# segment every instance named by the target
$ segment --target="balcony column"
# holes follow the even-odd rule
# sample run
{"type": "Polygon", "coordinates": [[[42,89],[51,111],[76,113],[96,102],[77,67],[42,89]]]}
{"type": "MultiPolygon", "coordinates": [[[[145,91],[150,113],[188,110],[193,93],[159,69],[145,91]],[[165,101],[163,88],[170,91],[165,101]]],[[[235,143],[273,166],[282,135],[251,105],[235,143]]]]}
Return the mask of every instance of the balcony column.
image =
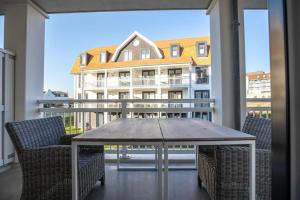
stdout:
{"type": "MultiPolygon", "coordinates": [[[[107,69],[105,69],[104,76],[104,99],[108,99],[108,92],[107,85],[108,73],[107,69]]],[[[108,113],[106,112],[105,111],[103,115],[104,119],[104,123],[108,123],[108,113]]],[[[106,108],[109,106],[106,104],[104,104],[104,108],[106,108]]]]}
{"type": "Polygon", "coordinates": [[[133,70],[134,69],[130,68],[130,90],[129,91],[130,99],[133,99],[133,70]]]}
{"type": "Polygon", "coordinates": [[[43,98],[44,78],[44,60],[45,26],[45,19],[48,18],[47,14],[36,5],[30,1],[26,1],[25,3],[9,3],[5,5],[5,17],[4,40],[4,48],[13,52],[16,54],[15,71],[15,119],[20,120],[36,118],[40,116],[37,109],[37,100],[43,98]]]}
{"type": "MultiPolygon", "coordinates": [[[[191,99],[192,99],[192,67],[190,64],[189,69],[189,81],[188,94],[188,98],[191,99]]],[[[188,112],[188,116],[187,116],[188,118],[192,118],[192,112],[188,112]]],[[[191,108],[192,107],[192,103],[189,103],[189,107],[191,108]]]]}
{"type": "Polygon", "coordinates": [[[157,68],[157,76],[156,80],[157,90],[157,98],[160,99],[162,98],[161,93],[161,76],[160,78],[161,72],[161,68],[159,65],[157,68]]]}
{"type": "Polygon", "coordinates": [[[239,51],[239,39],[237,31],[237,0],[216,0],[211,2],[207,12],[210,16],[211,49],[211,67],[212,73],[211,77],[212,85],[211,83],[212,89],[211,93],[216,102],[215,103],[215,111],[213,114],[213,121],[222,125],[236,129],[240,129],[240,122],[241,116],[240,107],[241,103],[240,96],[240,74],[239,51]]]}

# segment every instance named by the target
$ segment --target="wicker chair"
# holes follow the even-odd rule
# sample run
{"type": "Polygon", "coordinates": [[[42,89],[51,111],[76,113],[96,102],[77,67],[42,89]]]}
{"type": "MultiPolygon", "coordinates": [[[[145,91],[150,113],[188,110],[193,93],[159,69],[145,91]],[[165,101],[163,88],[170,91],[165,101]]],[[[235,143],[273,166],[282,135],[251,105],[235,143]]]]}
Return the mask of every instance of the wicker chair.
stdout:
{"type": "MultiPolygon", "coordinates": [[[[5,126],[13,142],[17,152],[23,175],[22,193],[21,200],[35,200],[39,199],[52,200],[67,200],[72,198],[72,179],[71,156],[71,149],[70,145],[73,135],[66,135],[64,125],[61,117],[46,118],[7,123],[5,126]]],[[[104,184],[104,161],[103,146],[98,147],[80,147],[79,154],[78,168],[79,186],[79,199],[84,199],[98,180],[101,180],[101,184],[104,184]]]]}
{"type": "MultiPolygon", "coordinates": [[[[234,200],[249,199],[249,147],[245,146],[228,146],[206,147],[199,146],[198,163],[198,177],[199,185],[205,187],[212,200],[234,200]]],[[[259,118],[248,116],[243,127],[243,132],[256,136],[256,199],[261,200],[267,200],[271,199],[271,120],[267,119],[259,118]]]]}

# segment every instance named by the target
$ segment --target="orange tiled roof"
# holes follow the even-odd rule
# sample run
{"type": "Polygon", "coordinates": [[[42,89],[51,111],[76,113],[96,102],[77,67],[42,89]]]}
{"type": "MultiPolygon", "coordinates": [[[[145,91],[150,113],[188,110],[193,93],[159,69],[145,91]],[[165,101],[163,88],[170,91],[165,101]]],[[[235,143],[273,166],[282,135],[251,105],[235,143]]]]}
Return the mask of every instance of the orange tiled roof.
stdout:
{"type": "Polygon", "coordinates": [[[159,59],[137,60],[117,62],[113,62],[111,59],[117,47],[118,46],[110,46],[94,48],[89,50],[83,53],[88,53],[91,57],[87,66],[80,67],[80,60],[79,55],[76,59],[71,71],[72,74],[77,74],[81,72],[81,71],[97,69],[105,69],[125,67],[130,67],[147,65],[170,64],[187,63],[191,63],[194,65],[211,65],[210,42],[210,37],[195,37],[193,38],[184,38],[180,39],[166,40],[158,41],[154,42],[163,54],[163,58],[159,59]],[[196,43],[199,41],[206,41],[208,46],[208,57],[197,57],[196,48],[196,43]],[[175,58],[170,56],[170,44],[179,44],[182,49],[181,56],[175,58]],[[99,63],[99,53],[107,50],[108,54],[108,63],[99,63]]]}
{"type": "Polygon", "coordinates": [[[256,72],[251,72],[247,73],[248,79],[249,80],[266,80],[271,78],[271,73],[269,72],[258,71],[256,72]]]}

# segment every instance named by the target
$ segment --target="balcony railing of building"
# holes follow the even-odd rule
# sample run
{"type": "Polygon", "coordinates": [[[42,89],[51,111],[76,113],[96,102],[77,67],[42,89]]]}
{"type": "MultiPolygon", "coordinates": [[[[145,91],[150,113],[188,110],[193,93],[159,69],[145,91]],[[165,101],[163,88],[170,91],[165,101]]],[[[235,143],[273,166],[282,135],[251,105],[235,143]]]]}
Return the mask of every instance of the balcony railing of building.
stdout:
{"type": "MultiPolygon", "coordinates": [[[[132,86],[135,87],[152,87],[160,85],[163,86],[189,86],[190,82],[190,78],[191,77],[183,75],[185,76],[171,77],[167,76],[158,78],[159,77],[145,77],[133,78],[132,81],[132,86]]],[[[111,78],[107,78],[107,83],[106,87],[109,88],[115,88],[130,87],[131,85],[131,78],[130,78],[109,77],[111,78]]],[[[84,89],[90,89],[90,90],[102,88],[103,90],[105,87],[105,79],[100,79],[98,80],[86,80],[83,85],[84,85],[84,89]]],[[[201,81],[201,84],[206,84],[208,80],[204,80],[206,81],[201,81]]],[[[197,84],[200,84],[198,81],[197,82],[197,84]]]]}
{"type": "MultiPolygon", "coordinates": [[[[83,133],[88,130],[98,127],[115,119],[122,118],[200,118],[210,120],[214,110],[214,99],[123,99],[104,99],[100,100],[92,99],[87,100],[38,100],[39,110],[43,117],[55,116],[59,115],[62,116],[66,127],[66,132],[70,134],[75,133],[83,133]],[[54,105],[50,108],[45,105],[54,105]],[[93,119],[97,121],[93,123],[93,119]]],[[[154,147],[150,146],[128,146],[120,148],[117,146],[106,146],[105,149],[107,154],[111,155],[112,160],[129,155],[138,155],[136,156],[143,155],[145,156],[156,153],[154,147]]],[[[247,99],[247,113],[251,115],[270,118],[271,116],[271,99],[247,99]]],[[[191,146],[184,145],[182,146],[174,146],[170,147],[170,154],[176,155],[185,154],[186,158],[190,159],[190,162],[196,162],[195,157],[195,147],[191,145],[191,146]]],[[[130,158],[126,160],[129,162],[130,158]]]]}
{"type": "MultiPolygon", "coordinates": [[[[199,113],[205,113],[206,116],[213,112],[214,108],[214,99],[124,99],[126,100],[118,99],[109,99],[101,100],[91,99],[89,100],[39,100],[38,103],[40,105],[39,110],[43,117],[55,116],[59,115],[62,116],[66,127],[66,132],[70,134],[75,133],[83,133],[88,130],[98,127],[105,123],[118,118],[167,118],[174,117],[178,118],[185,117],[192,118],[201,116],[199,113]],[[49,108],[45,105],[54,105],[49,108]],[[195,106],[195,105],[203,104],[203,106],[195,106]],[[55,105],[66,105],[64,106],[55,106],[55,105]],[[198,115],[192,114],[194,113],[198,113],[198,115]]],[[[122,148],[120,151],[123,157],[127,155],[139,155],[144,154],[147,158],[147,155],[154,154],[155,150],[153,146],[126,146],[126,148],[122,148]]],[[[187,154],[187,158],[191,161],[195,161],[195,150],[194,146],[174,146],[170,148],[170,153],[174,155],[187,154]]],[[[116,158],[115,155],[119,158],[119,150],[118,146],[106,146],[106,152],[116,158]]]]}

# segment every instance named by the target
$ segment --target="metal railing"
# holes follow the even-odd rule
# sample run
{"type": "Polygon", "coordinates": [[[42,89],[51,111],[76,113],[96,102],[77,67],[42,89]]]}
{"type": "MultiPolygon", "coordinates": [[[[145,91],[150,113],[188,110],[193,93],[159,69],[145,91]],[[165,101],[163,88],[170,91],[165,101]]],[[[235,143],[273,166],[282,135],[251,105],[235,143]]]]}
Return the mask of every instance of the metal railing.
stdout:
{"type": "MultiPolygon", "coordinates": [[[[45,117],[54,116],[58,115],[62,116],[66,127],[66,132],[70,134],[75,133],[83,133],[88,130],[96,128],[112,120],[119,118],[159,118],[182,117],[191,118],[194,116],[202,116],[193,114],[196,113],[211,113],[214,109],[214,99],[126,99],[122,100],[118,99],[104,99],[102,100],[90,99],[88,100],[38,100],[39,108],[39,112],[45,117]],[[57,107],[54,105],[63,105],[61,104],[68,105],[67,107],[57,107]],[[49,108],[44,106],[50,104],[55,106],[49,108]],[[199,104],[204,105],[206,106],[199,106],[199,104]]],[[[124,157],[129,154],[152,154],[156,150],[151,146],[129,146],[121,149],[121,153],[124,157]]],[[[195,154],[195,150],[194,146],[174,146],[170,148],[170,154],[195,154]]],[[[107,153],[118,153],[118,146],[106,146],[105,149],[107,153]]]]}
{"type": "MultiPolygon", "coordinates": [[[[83,133],[88,130],[96,128],[115,119],[122,118],[189,118],[197,118],[202,117],[207,120],[211,119],[211,116],[214,111],[214,99],[123,99],[104,99],[100,100],[92,99],[87,100],[38,100],[39,112],[45,117],[58,115],[62,116],[66,127],[66,132],[70,134],[75,133],[83,133]],[[53,107],[46,107],[46,105],[53,105],[53,107]],[[68,105],[63,107],[58,105],[68,105]]],[[[270,118],[271,116],[271,99],[247,99],[247,114],[252,115],[270,118]]],[[[155,149],[151,146],[127,146],[119,150],[118,146],[106,146],[105,149],[108,154],[114,154],[121,155],[125,158],[128,155],[136,155],[141,154],[146,155],[155,154],[155,149]]],[[[172,146],[170,149],[170,154],[180,154],[195,155],[195,146],[172,146]]]]}

